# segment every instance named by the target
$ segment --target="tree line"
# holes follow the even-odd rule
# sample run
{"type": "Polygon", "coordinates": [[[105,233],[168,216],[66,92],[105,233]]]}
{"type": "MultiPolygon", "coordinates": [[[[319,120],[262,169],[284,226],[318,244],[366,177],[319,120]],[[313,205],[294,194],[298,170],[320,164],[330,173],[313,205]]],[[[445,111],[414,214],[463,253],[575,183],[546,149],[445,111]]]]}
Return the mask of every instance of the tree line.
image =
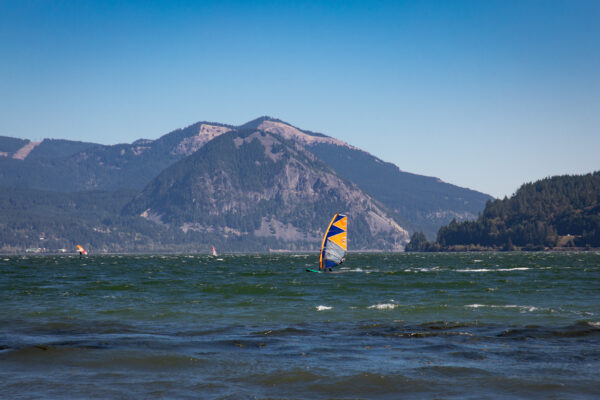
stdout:
{"type": "Polygon", "coordinates": [[[435,242],[429,242],[421,232],[414,233],[410,242],[406,247],[406,251],[501,250],[539,250],[557,248],[579,248],[600,247],[600,171],[584,175],[566,176],[557,176],[522,185],[513,197],[489,201],[477,220],[458,223],[455,219],[448,225],[440,228],[435,242]]]}

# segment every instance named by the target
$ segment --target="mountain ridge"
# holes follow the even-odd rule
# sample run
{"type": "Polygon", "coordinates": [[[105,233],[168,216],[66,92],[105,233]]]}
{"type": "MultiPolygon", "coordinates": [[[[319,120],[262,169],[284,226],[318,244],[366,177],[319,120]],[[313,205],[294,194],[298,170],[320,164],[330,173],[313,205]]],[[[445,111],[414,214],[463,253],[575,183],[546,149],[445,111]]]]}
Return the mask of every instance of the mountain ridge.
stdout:
{"type": "Polygon", "coordinates": [[[228,132],[215,139],[193,154],[169,167],[150,183],[124,210],[125,214],[138,215],[162,224],[170,224],[179,229],[218,234],[219,230],[224,237],[240,237],[251,235],[262,237],[282,238],[316,246],[329,217],[336,212],[351,212],[356,238],[353,242],[357,249],[376,243],[383,249],[399,251],[408,237],[408,232],[397,224],[374,199],[362,192],[356,185],[339,177],[337,173],[300,145],[271,132],[245,129],[228,132]],[[376,238],[382,231],[388,236],[384,239],[376,238]]]}
{"type": "MultiPolygon", "coordinates": [[[[272,138],[279,137],[286,148],[301,147],[322,164],[317,168],[324,171],[329,167],[341,180],[355,184],[354,191],[368,197],[378,209],[377,215],[389,218],[404,231],[423,231],[434,237],[438,228],[452,219],[462,220],[475,219],[491,196],[443,182],[439,179],[405,172],[395,165],[381,160],[367,152],[338,139],[323,134],[303,130],[275,118],[263,116],[238,126],[205,121],[201,121],[170,132],[156,139],[138,139],[131,143],[105,145],[56,139],[45,139],[22,160],[11,157],[31,141],[0,136],[0,187],[13,187],[64,192],[129,190],[142,193],[149,184],[171,166],[194,155],[211,143],[232,132],[264,132],[272,138]]],[[[273,231],[291,240],[295,234],[288,222],[280,219],[271,219],[263,221],[255,220],[253,234],[259,234],[253,239],[256,246],[264,246],[269,239],[267,233],[273,231]]],[[[209,233],[195,230],[198,222],[190,220],[175,227],[187,235],[200,235],[200,240],[210,240],[209,233]]],[[[155,224],[157,229],[163,229],[166,225],[159,215],[151,210],[141,217],[145,210],[137,210],[135,217],[155,224]]],[[[383,244],[382,248],[399,249],[406,240],[398,238],[383,244]]],[[[148,243],[154,243],[158,237],[148,233],[148,243]]],[[[179,233],[169,236],[182,238],[179,233]]],[[[134,218],[133,213],[126,218],[134,218]]],[[[363,227],[365,232],[372,230],[363,227]]]]}

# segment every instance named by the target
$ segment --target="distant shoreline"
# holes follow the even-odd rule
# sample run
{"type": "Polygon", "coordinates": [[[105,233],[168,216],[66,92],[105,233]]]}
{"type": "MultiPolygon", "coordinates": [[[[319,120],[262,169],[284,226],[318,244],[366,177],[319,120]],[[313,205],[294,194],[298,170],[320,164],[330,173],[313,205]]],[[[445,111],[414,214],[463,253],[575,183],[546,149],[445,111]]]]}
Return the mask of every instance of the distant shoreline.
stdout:
{"type": "MultiPolygon", "coordinates": [[[[506,250],[485,248],[469,249],[449,249],[438,251],[393,251],[371,250],[361,250],[347,251],[351,254],[389,254],[444,253],[450,254],[453,253],[539,253],[550,252],[596,252],[600,251],[600,247],[592,247],[588,248],[582,247],[562,247],[560,248],[550,248],[531,250],[518,249],[514,250],[506,250]]],[[[207,252],[114,252],[100,252],[98,253],[93,253],[81,257],[84,258],[98,256],[120,256],[163,255],[180,255],[203,256],[213,256],[207,252]]],[[[280,251],[237,252],[224,252],[218,256],[239,255],[292,255],[297,254],[318,255],[319,251],[293,251],[284,250],[280,251]]],[[[16,253],[0,253],[0,256],[54,256],[79,257],[78,253],[70,253],[44,252],[34,253],[18,252],[16,253]]]]}
{"type": "Polygon", "coordinates": [[[435,251],[420,251],[422,250],[407,251],[407,253],[462,253],[494,252],[517,253],[548,252],[579,252],[600,251],[600,247],[555,247],[533,248],[519,248],[508,250],[500,248],[490,248],[479,246],[462,246],[456,246],[435,251]]]}

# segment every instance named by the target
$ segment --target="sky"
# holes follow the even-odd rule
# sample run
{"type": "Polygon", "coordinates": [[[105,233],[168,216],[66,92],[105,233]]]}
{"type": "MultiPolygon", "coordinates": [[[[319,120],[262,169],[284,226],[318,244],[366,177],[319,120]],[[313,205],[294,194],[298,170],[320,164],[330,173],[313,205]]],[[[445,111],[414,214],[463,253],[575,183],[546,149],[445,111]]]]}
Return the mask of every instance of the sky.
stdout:
{"type": "Polygon", "coordinates": [[[498,197],[510,196],[524,183],[562,174],[584,174],[600,169],[600,2],[575,0],[397,1],[88,1],[0,0],[0,135],[29,139],[58,138],[108,144],[131,142],[140,138],[152,139],[202,120],[238,125],[264,115],[280,119],[300,128],[323,133],[358,147],[409,172],[433,177],[498,197]]]}

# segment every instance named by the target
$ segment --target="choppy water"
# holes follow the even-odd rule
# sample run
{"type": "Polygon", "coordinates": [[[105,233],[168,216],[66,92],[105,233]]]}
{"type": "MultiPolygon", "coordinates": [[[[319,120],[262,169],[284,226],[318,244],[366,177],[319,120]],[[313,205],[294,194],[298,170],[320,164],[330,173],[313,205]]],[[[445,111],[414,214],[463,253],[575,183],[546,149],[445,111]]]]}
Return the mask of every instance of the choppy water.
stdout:
{"type": "Polygon", "coordinates": [[[0,398],[237,398],[352,399],[446,398],[451,399],[557,398],[582,399],[600,398],[600,253],[473,253],[469,254],[350,254],[344,268],[347,273],[326,275],[305,272],[305,267],[315,267],[317,255],[224,255],[220,260],[207,256],[92,256],[82,259],[66,256],[0,256],[0,398]]]}

